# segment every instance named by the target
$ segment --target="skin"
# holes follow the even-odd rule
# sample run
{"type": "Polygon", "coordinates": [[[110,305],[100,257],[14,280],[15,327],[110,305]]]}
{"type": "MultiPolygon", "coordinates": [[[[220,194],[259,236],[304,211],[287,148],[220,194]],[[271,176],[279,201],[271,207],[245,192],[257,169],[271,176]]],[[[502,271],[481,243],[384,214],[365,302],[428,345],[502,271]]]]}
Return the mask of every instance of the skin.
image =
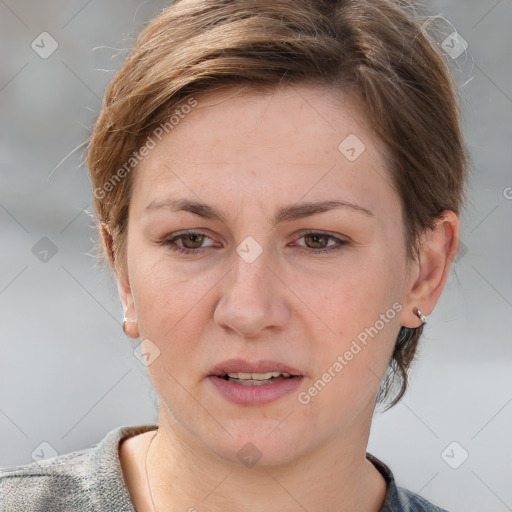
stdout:
{"type": "MultiPolygon", "coordinates": [[[[407,260],[400,200],[392,185],[383,150],[366,126],[353,100],[343,94],[306,84],[269,91],[227,89],[195,97],[199,103],[145,158],[136,170],[129,214],[126,262],[117,272],[120,297],[126,312],[128,335],[156,344],[161,354],[147,367],[159,400],[159,430],[148,457],[151,490],[157,510],[182,511],[191,509],[215,511],[241,510],[376,511],[381,508],[386,492],[385,480],[365,456],[371,422],[380,381],[385,372],[401,325],[412,327],[421,325],[414,308],[429,316],[439,298],[458,247],[458,217],[452,212],[444,211],[434,230],[424,234],[419,260],[407,260]],[[242,406],[229,402],[206,380],[212,367],[223,360],[236,357],[252,361],[269,358],[298,368],[304,376],[299,390],[263,406],[242,406]],[[326,372],[363,330],[374,323],[397,302],[403,307],[340,372],[305,406],[296,398],[326,372]],[[369,210],[371,214],[345,207],[271,226],[271,218],[281,205],[340,199],[369,210]],[[221,212],[226,222],[164,207],[145,210],[150,203],[172,198],[183,198],[204,202],[221,212]],[[189,229],[206,234],[206,238],[182,238],[174,243],[198,251],[194,256],[175,253],[161,241],[189,229]],[[355,161],[349,161],[337,148],[349,134],[355,134],[367,148],[355,161]],[[250,235],[260,244],[263,253],[249,264],[235,250],[250,235]],[[257,447],[262,457],[253,468],[243,466],[236,454],[248,441],[257,447]],[[310,231],[327,232],[348,243],[341,245],[331,238],[304,236],[310,231]],[[321,255],[314,250],[337,248],[321,255]]],[[[152,511],[144,470],[144,458],[154,431],[128,438],[120,447],[120,458],[126,481],[138,511],[152,511]]]]}

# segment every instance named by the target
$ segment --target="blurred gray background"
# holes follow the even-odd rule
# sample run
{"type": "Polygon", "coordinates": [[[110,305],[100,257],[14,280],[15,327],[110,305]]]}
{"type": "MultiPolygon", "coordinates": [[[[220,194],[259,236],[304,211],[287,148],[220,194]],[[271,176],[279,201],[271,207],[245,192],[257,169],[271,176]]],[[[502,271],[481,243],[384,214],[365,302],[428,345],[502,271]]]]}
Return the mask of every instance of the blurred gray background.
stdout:
{"type": "MultiPolygon", "coordinates": [[[[157,423],[156,398],[145,368],[133,354],[138,342],[125,337],[121,329],[122,313],[113,279],[94,263],[96,237],[91,216],[91,187],[77,147],[85,141],[101,105],[103,91],[142,27],[168,3],[163,1],[38,0],[0,0],[0,319],[0,468],[33,462],[33,454],[45,442],[48,455],[61,454],[91,446],[117,426],[157,423]]],[[[473,162],[468,208],[462,214],[462,247],[442,298],[427,325],[408,393],[397,407],[375,417],[368,450],[392,468],[399,483],[454,512],[504,512],[512,509],[512,348],[512,273],[510,268],[512,195],[511,151],[512,131],[512,30],[512,1],[445,0],[428,2],[428,11],[444,16],[444,27],[437,37],[447,51],[462,91],[465,131],[473,162]],[[463,39],[468,43],[467,52],[457,55],[453,52],[463,39]]]]}

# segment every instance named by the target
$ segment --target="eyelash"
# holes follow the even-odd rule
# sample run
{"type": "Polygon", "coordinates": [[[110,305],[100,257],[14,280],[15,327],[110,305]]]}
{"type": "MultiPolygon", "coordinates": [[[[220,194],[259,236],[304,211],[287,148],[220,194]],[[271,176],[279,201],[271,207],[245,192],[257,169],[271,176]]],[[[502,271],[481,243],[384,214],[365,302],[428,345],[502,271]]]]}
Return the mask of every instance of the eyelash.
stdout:
{"type": "MultiPolygon", "coordinates": [[[[312,231],[310,231],[302,234],[302,235],[299,239],[309,236],[316,236],[327,237],[328,241],[331,239],[336,241],[337,245],[327,246],[331,248],[323,248],[319,249],[307,248],[300,249],[300,252],[304,253],[325,254],[340,249],[349,243],[348,241],[340,239],[328,233],[312,231]]],[[[181,247],[176,245],[175,241],[187,236],[194,235],[209,237],[203,233],[195,231],[188,231],[172,237],[162,240],[161,244],[165,246],[174,252],[184,254],[197,254],[207,248],[202,248],[190,249],[181,247]]]]}

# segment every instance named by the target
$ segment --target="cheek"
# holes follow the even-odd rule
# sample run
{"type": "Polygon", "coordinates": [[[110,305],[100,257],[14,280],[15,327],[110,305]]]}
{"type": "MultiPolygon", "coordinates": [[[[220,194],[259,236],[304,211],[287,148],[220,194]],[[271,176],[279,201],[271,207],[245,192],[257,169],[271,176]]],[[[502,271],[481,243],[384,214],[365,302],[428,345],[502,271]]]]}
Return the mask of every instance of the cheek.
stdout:
{"type": "Polygon", "coordinates": [[[310,348],[312,354],[311,361],[315,369],[313,373],[300,403],[308,402],[309,411],[319,425],[339,425],[359,415],[361,411],[368,407],[373,408],[376,395],[392,354],[399,328],[399,312],[402,306],[398,301],[393,303],[386,300],[388,294],[384,291],[380,296],[374,295],[370,298],[362,293],[354,295],[343,312],[338,315],[337,336],[326,336],[321,339],[316,338],[316,346],[310,348]]]}
{"type": "MultiPolygon", "coordinates": [[[[173,353],[181,347],[189,347],[191,351],[194,346],[193,339],[198,340],[211,311],[207,310],[209,294],[215,293],[215,285],[221,281],[223,274],[219,269],[212,268],[209,272],[194,273],[184,272],[182,266],[176,264],[164,256],[154,257],[154,251],[148,251],[146,255],[139,253],[131,262],[134,271],[130,278],[141,338],[149,338],[159,345],[173,343],[173,353]]],[[[166,346],[160,347],[162,351],[166,346]]]]}
{"type": "MultiPolygon", "coordinates": [[[[402,262],[393,254],[389,254],[384,257],[378,249],[369,249],[363,258],[360,253],[354,253],[349,257],[341,259],[339,264],[330,268],[324,274],[318,273],[314,279],[306,279],[299,273],[292,278],[294,291],[310,308],[312,314],[317,316],[332,339],[349,340],[367,327],[371,326],[397,302],[401,301],[405,273],[402,262]]],[[[395,310],[391,310],[389,316],[393,315],[395,310]]]]}
{"type": "MultiPolygon", "coordinates": [[[[276,278],[275,288],[284,286],[286,305],[292,313],[289,320],[303,333],[302,340],[310,340],[308,349],[314,357],[316,372],[323,372],[335,361],[337,356],[348,350],[354,340],[365,341],[365,335],[371,343],[356,359],[362,362],[368,358],[377,360],[388,354],[390,344],[394,343],[398,322],[387,314],[385,328],[380,328],[381,322],[377,325],[378,335],[370,338],[381,315],[387,313],[395,302],[401,300],[399,292],[403,279],[400,275],[403,264],[396,254],[386,254],[381,244],[344,254],[336,261],[320,263],[289,264],[284,266],[281,273],[284,283],[289,283],[290,291],[276,278]]],[[[155,248],[140,249],[144,244],[132,243],[129,253],[130,280],[142,339],[149,338],[159,345],[173,343],[173,357],[178,357],[177,351],[187,356],[197,349],[204,329],[212,320],[222,281],[229,269],[224,265],[210,265],[202,270],[196,263],[178,262],[155,248]]],[[[286,331],[290,326],[282,325],[286,331]]]]}
{"type": "Polygon", "coordinates": [[[334,393],[354,400],[368,389],[375,390],[389,362],[400,326],[400,312],[402,308],[402,294],[405,272],[403,264],[397,255],[388,255],[385,259],[376,251],[369,251],[369,256],[363,260],[359,259],[332,276],[326,289],[323,283],[318,283],[307,291],[312,304],[317,304],[316,310],[325,327],[322,331],[323,335],[319,337],[319,331],[312,326],[310,335],[314,342],[309,349],[315,353],[315,377],[320,378],[323,382],[331,380],[334,384],[328,384],[334,393]]]}

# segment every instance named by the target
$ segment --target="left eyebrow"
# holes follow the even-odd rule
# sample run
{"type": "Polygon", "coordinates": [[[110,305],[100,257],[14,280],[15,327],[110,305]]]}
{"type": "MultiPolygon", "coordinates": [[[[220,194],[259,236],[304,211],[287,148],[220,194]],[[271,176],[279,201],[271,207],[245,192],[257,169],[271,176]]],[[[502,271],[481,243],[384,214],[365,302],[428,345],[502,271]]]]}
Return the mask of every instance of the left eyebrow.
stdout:
{"type": "MultiPolygon", "coordinates": [[[[371,217],[375,216],[373,212],[357,204],[348,201],[340,200],[326,200],[319,202],[309,202],[280,207],[275,214],[271,221],[272,228],[284,222],[289,222],[340,208],[348,208],[371,217]]],[[[218,220],[226,224],[226,217],[220,212],[211,206],[205,203],[184,199],[165,199],[167,200],[153,201],[144,209],[148,212],[161,208],[168,208],[175,211],[186,211],[203,218],[218,220]]]]}
{"type": "Polygon", "coordinates": [[[274,227],[281,223],[293,221],[332,210],[342,208],[348,208],[358,212],[360,212],[368,216],[374,216],[373,212],[357,204],[348,201],[340,200],[325,200],[327,201],[315,202],[309,202],[283,207],[278,210],[271,222],[273,227],[274,227]]]}

